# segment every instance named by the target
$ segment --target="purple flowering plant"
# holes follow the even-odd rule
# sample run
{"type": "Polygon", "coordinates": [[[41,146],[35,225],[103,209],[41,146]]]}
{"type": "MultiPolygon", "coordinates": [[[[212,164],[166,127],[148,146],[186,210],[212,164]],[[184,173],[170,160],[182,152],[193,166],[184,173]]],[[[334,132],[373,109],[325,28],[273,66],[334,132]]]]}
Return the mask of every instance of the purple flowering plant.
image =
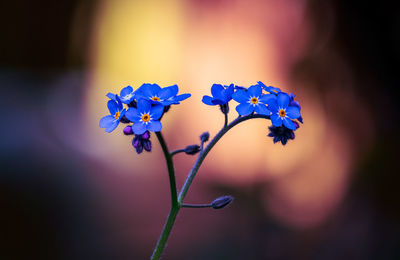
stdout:
{"type": "Polygon", "coordinates": [[[177,105],[192,95],[186,93],[178,95],[179,89],[177,85],[162,88],[156,84],[144,84],[134,91],[130,85],[121,90],[120,95],[112,93],[105,95],[110,99],[107,103],[110,114],[100,119],[99,126],[109,133],[116,129],[120,122],[126,124],[122,132],[128,136],[133,136],[132,145],[138,155],[144,151],[151,152],[152,146],[150,133],[154,132],[161,146],[166,162],[168,171],[171,196],[171,208],[164,227],[150,259],[160,259],[179,211],[183,208],[207,208],[222,209],[233,201],[233,196],[222,196],[207,204],[189,204],[183,202],[186,195],[202,163],[210,151],[222,137],[231,129],[238,124],[248,120],[257,118],[270,120],[272,125],[268,127],[269,131],[267,136],[272,137],[274,143],[281,142],[282,145],[286,145],[288,141],[295,139],[295,132],[303,121],[300,112],[301,108],[299,102],[294,100],[295,96],[292,93],[288,94],[275,87],[267,86],[260,81],[248,88],[237,86],[233,84],[227,85],[213,84],[211,88],[211,96],[204,95],[202,102],[210,106],[219,106],[225,118],[223,127],[206,146],[210,136],[207,131],[200,135],[200,144],[193,144],[181,149],[170,151],[161,131],[162,127],[161,120],[164,114],[170,110],[171,105],[177,105]],[[198,154],[194,164],[179,192],[176,186],[173,157],[181,152],[190,155],[198,154]],[[229,123],[229,104],[233,100],[237,102],[236,110],[239,116],[229,123]],[[123,108],[123,104],[127,105],[127,108],[123,108]]]}

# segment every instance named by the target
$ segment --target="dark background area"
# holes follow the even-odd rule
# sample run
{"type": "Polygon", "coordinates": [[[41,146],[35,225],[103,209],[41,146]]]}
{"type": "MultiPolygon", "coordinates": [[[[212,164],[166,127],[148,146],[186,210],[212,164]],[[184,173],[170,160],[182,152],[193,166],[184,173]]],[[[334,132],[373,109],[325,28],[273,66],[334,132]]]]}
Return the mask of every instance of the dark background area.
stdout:
{"type": "MultiPolygon", "coordinates": [[[[97,5],[97,1],[85,1],[84,12],[87,22],[82,27],[79,42],[72,42],[70,31],[74,13],[79,1],[3,1],[0,5],[1,42],[0,47],[0,82],[2,89],[0,141],[1,145],[0,204],[0,259],[147,259],[153,244],[142,244],[140,235],[128,228],[132,234],[113,239],[112,228],[97,201],[106,198],[91,186],[87,176],[95,176],[99,162],[76,153],[59,141],[57,135],[47,128],[43,107],[43,102],[61,77],[70,84],[67,95],[63,96],[78,112],[87,61],[86,54],[93,13],[97,5]]],[[[398,150],[399,144],[398,75],[400,48],[400,11],[394,1],[313,1],[308,2],[308,14],[312,19],[316,37],[310,47],[310,51],[293,69],[294,78],[318,82],[319,92],[323,93],[336,74],[331,70],[334,66],[326,62],[325,51],[313,52],[313,47],[317,46],[329,21],[335,24],[333,34],[324,48],[345,58],[352,69],[357,94],[368,106],[371,120],[375,128],[375,141],[371,150],[365,152],[356,168],[351,187],[339,209],[322,225],[314,229],[294,230],[276,221],[263,210],[260,199],[265,184],[261,183],[239,189],[214,183],[206,183],[202,188],[213,194],[228,193],[236,197],[235,206],[218,213],[212,225],[219,232],[168,254],[164,259],[400,259],[399,176],[398,150]],[[327,8],[334,19],[327,19],[327,8]]],[[[136,226],[146,216],[131,208],[127,212],[136,226]]],[[[189,212],[180,217],[202,221],[203,213],[189,212]]],[[[140,183],[126,183],[125,188],[151,185],[145,179],[140,183]]],[[[157,236],[159,227],[149,227],[151,235],[157,236]]],[[[162,217],[167,212],[166,208],[153,210],[162,217]]],[[[354,136],[362,135],[364,128],[360,126],[354,136]]],[[[156,190],[166,183],[157,183],[152,188],[156,190]]],[[[171,246],[178,247],[178,242],[171,242],[171,246]]],[[[58,118],[65,121],[71,118],[58,118]]]]}

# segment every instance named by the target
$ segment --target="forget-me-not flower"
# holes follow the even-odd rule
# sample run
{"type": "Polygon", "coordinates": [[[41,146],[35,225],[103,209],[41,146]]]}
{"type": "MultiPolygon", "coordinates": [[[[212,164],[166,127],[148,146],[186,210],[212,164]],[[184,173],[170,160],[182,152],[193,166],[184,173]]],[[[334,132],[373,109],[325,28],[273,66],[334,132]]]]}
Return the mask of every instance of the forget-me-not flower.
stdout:
{"type": "Polygon", "coordinates": [[[222,105],[227,104],[231,99],[232,101],[232,95],[234,92],[234,85],[232,84],[228,86],[224,86],[220,84],[213,84],[211,88],[212,97],[207,95],[203,96],[202,102],[205,104],[213,106],[214,105],[222,105]]]}
{"type": "Polygon", "coordinates": [[[113,131],[118,125],[121,119],[125,114],[127,109],[123,109],[123,106],[118,96],[115,96],[116,100],[109,100],[107,104],[110,114],[102,118],[101,119],[99,125],[101,128],[105,128],[105,131],[109,133],[113,131]]]}
{"type": "Polygon", "coordinates": [[[272,112],[270,117],[273,125],[278,127],[283,125],[288,128],[292,130],[296,130],[296,126],[292,120],[293,119],[297,119],[301,116],[300,109],[296,106],[290,104],[290,96],[287,94],[282,92],[277,95],[276,99],[272,100],[269,104],[269,108],[272,112]]]}
{"type": "Polygon", "coordinates": [[[234,100],[240,103],[236,108],[237,112],[242,116],[251,114],[255,111],[259,114],[270,115],[270,111],[266,106],[271,100],[277,98],[272,94],[262,94],[262,88],[258,85],[254,85],[249,87],[247,91],[239,89],[232,96],[234,100]]]}
{"type": "Polygon", "coordinates": [[[137,108],[130,107],[125,114],[126,117],[132,122],[133,122],[132,129],[135,135],[141,135],[147,130],[155,132],[159,132],[162,128],[162,124],[159,120],[163,113],[164,109],[163,105],[156,105],[152,106],[150,101],[143,99],[138,100],[137,108]]]}
{"type": "Polygon", "coordinates": [[[160,104],[164,106],[168,106],[174,104],[179,104],[179,102],[189,98],[192,94],[185,94],[177,95],[179,90],[177,85],[173,85],[168,87],[162,88],[156,84],[150,84],[146,83],[141,86],[136,92],[136,98],[138,99],[140,98],[148,100],[153,104],[160,104]]]}

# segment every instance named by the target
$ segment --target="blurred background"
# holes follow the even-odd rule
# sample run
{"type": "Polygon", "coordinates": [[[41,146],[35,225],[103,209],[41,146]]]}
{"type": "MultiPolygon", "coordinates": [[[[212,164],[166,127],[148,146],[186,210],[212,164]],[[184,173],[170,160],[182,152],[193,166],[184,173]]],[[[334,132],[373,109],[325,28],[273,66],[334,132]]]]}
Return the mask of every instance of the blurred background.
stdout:
{"type": "MultiPolygon", "coordinates": [[[[181,93],[192,93],[192,97],[171,109],[163,119],[163,132],[171,150],[198,143],[200,134],[208,130],[213,136],[224,123],[219,109],[201,104],[202,95],[209,95],[212,83],[250,86],[259,80],[297,95],[305,122],[296,133],[296,139],[285,146],[271,143],[265,120],[254,120],[238,126],[221,140],[205,161],[185,199],[186,203],[206,203],[221,195],[230,194],[235,197],[234,203],[224,210],[187,209],[181,210],[163,259],[400,259],[399,187],[398,138],[399,114],[396,90],[399,85],[398,68],[400,52],[400,17],[393,1],[296,0],[266,1],[203,0],[137,1],[120,0],[86,1],[70,0],[18,1],[0,2],[0,83],[2,88],[0,142],[1,146],[0,203],[0,259],[149,259],[170,207],[168,176],[162,152],[154,135],[152,152],[137,155],[131,145],[131,138],[123,135],[121,126],[110,135],[98,126],[100,118],[107,114],[105,93],[116,92],[131,84],[135,89],[145,82],[167,86],[178,83],[181,93]]],[[[182,184],[196,157],[177,155],[175,159],[178,187],[182,184]]],[[[231,120],[238,115],[231,105],[231,120]]]]}

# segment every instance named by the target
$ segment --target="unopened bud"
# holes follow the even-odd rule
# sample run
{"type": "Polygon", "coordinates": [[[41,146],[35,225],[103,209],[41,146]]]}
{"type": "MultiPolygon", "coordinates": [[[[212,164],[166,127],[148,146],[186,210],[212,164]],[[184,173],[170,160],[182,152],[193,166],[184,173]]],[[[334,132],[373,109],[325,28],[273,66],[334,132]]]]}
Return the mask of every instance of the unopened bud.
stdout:
{"type": "Polygon", "coordinates": [[[198,145],[191,145],[187,146],[184,150],[185,153],[189,155],[193,155],[198,153],[200,150],[200,146],[198,145]]]}
{"type": "Polygon", "coordinates": [[[233,201],[233,197],[228,195],[227,196],[223,196],[216,199],[211,203],[213,209],[219,209],[223,208],[229,204],[233,201]]]}
{"type": "Polygon", "coordinates": [[[132,135],[133,133],[132,126],[127,126],[123,129],[123,133],[126,135],[132,135]]]}
{"type": "Polygon", "coordinates": [[[208,141],[209,140],[209,136],[210,136],[209,132],[203,132],[205,133],[201,134],[200,139],[202,143],[203,141],[203,143],[208,141]]]}

